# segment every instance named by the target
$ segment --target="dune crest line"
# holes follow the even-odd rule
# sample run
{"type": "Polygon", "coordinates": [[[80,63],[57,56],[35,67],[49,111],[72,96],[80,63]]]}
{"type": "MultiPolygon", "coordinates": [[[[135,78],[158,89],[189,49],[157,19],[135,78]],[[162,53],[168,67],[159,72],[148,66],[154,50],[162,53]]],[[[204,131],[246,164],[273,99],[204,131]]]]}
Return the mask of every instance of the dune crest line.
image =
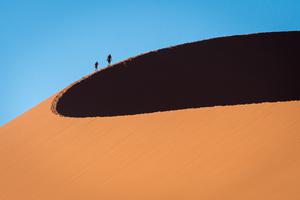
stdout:
{"type": "Polygon", "coordinates": [[[87,76],[76,82],[59,93],[52,103],[52,111],[57,114],[70,117],[85,117],[129,115],[191,108],[230,105],[299,100],[300,96],[299,63],[297,52],[300,52],[300,31],[278,32],[243,35],[224,37],[183,44],[145,53],[118,63],[87,76]]]}

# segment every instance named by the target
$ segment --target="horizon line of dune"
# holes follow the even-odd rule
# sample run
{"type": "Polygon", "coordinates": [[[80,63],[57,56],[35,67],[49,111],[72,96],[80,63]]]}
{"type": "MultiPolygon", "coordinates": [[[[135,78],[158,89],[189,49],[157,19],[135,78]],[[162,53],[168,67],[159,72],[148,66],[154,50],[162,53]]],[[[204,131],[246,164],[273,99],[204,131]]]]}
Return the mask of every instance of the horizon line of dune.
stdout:
{"type": "Polygon", "coordinates": [[[129,115],[190,108],[258,103],[299,100],[300,96],[299,62],[296,55],[300,50],[300,31],[291,31],[289,32],[281,32],[261,33],[223,37],[188,43],[148,52],[122,61],[86,76],[67,87],[58,94],[52,103],[52,111],[57,114],[68,117],[97,117],[129,115]]]}

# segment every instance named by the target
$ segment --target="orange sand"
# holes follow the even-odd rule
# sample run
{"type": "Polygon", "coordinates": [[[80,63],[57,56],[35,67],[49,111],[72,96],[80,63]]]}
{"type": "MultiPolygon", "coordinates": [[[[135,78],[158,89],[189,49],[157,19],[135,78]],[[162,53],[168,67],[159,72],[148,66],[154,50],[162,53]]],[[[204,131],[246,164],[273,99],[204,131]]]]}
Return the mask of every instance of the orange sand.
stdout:
{"type": "Polygon", "coordinates": [[[111,200],[184,199],[194,200],[205,199],[244,199],[284,199],[295,200],[300,198],[300,101],[258,104],[191,109],[119,117],[73,118],[61,117],[52,113],[50,108],[53,96],[36,107],[0,128],[0,200],[99,200],[111,200]]]}

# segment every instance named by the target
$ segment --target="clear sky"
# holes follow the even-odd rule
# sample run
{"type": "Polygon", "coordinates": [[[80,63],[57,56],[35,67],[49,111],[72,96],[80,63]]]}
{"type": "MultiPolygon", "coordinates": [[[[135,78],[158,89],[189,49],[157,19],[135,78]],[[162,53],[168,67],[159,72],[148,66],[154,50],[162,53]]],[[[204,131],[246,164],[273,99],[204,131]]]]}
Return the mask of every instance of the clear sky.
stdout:
{"type": "Polygon", "coordinates": [[[101,66],[105,66],[105,59],[107,54],[111,53],[115,62],[149,51],[177,44],[221,36],[259,32],[296,30],[300,30],[300,0],[186,0],[182,1],[176,0],[155,1],[137,0],[126,1],[118,0],[80,0],[0,0],[0,125],[4,124],[80,78],[92,72],[94,63],[97,59],[101,66]]]}

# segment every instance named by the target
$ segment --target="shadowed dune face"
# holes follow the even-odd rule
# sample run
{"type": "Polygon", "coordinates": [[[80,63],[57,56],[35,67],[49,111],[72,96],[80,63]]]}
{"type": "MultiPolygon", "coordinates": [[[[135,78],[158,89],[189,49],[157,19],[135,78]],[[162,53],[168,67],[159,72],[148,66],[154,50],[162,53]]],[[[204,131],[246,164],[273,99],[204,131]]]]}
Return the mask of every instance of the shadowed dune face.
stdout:
{"type": "Polygon", "coordinates": [[[300,64],[299,60],[300,44],[300,32],[283,32],[281,33],[269,33],[221,38],[186,44],[145,54],[103,70],[85,79],[71,87],[61,96],[56,105],[56,109],[59,114],[72,117],[110,116],[147,113],[152,112],[222,105],[230,105],[251,103],[300,100],[300,64]]]}

